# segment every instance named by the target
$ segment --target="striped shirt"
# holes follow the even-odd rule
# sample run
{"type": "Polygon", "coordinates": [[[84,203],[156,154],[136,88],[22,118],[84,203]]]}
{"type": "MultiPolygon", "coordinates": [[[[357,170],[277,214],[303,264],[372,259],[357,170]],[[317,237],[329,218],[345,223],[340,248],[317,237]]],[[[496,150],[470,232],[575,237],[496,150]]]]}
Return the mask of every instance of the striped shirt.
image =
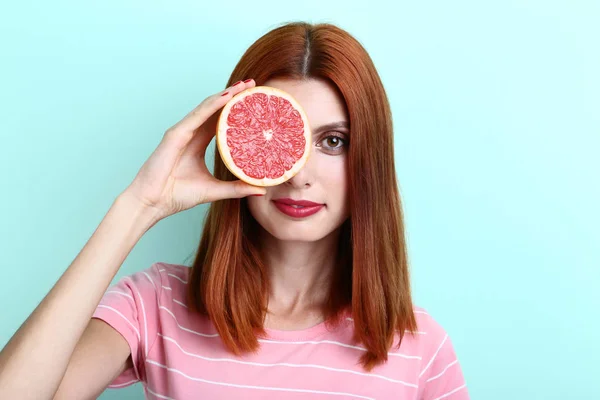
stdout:
{"type": "Polygon", "coordinates": [[[358,360],[366,348],[352,342],[353,322],[351,315],[345,316],[344,322],[331,331],[323,323],[304,330],[290,331],[266,329],[268,337],[259,339],[260,348],[257,353],[236,356],[230,353],[221,342],[214,326],[207,317],[191,312],[185,303],[185,296],[190,268],[183,265],[156,263],[149,268],[124,277],[106,291],[93,316],[106,322],[120,333],[130,345],[133,366],[122,373],[111,382],[108,388],[119,388],[141,382],[146,398],[151,399],[357,399],[465,400],[469,398],[461,368],[449,337],[442,327],[422,308],[414,308],[419,331],[404,336],[401,347],[390,349],[387,362],[377,366],[369,373],[364,370],[358,360]]]}

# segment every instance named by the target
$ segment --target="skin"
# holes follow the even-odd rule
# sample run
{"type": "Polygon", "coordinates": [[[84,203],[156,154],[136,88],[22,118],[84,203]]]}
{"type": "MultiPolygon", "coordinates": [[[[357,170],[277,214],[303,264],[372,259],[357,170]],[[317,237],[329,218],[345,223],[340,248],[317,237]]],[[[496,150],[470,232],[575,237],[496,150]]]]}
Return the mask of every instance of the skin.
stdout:
{"type": "Polygon", "coordinates": [[[341,127],[322,130],[322,126],[338,122],[349,122],[345,102],[335,87],[327,81],[318,79],[300,80],[268,80],[265,85],[286,91],[296,99],[306,112],[313,135],[313,150],[307,162],[297,175],[280,185],[268,188],[265,196],[248,198],[249,210],[262,228],[260,239],[265,246],[271,286],[268,309],[264,324],[267,329],[294,330],[308,328],[322,321],[321,307],[327,294],[326,290],[334,264],[340,226],[349,216],[348,197],[347,152],[349,140],[349,128],[341,127]],[[279,198],[291,198],[297,200],[307,200],[326,205],[317,214],[301,219],[292,218],[278,210],[272,201],[279,198]]]}

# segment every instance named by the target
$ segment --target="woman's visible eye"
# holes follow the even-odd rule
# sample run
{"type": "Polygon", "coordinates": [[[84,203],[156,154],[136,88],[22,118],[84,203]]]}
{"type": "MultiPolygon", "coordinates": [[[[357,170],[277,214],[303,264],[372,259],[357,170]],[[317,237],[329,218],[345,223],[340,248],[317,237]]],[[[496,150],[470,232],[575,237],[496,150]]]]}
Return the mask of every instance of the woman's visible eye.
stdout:
{"type": "Polygon", "coordinates": [[[340,134],[332,134],[325,136],[319,140],[318,147],[322,147],[326,151],[334,153],[338,153],[342,152],[347,145],[347,139],[340,134]]]}

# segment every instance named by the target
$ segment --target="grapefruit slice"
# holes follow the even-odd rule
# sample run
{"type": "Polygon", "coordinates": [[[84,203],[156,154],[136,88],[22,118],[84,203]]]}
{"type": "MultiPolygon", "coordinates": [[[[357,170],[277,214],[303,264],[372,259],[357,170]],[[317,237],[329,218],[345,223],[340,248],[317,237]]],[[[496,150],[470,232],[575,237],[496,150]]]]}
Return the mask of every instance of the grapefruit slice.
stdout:
{"type": "Polygon", "coordinates": [[[220,115],[217,125],[217,147],[222,159],[229,170],[240,180],[256,186],[272,186],[280,184],[292,178],[305,164],[310,154],[312,139],[307,117],[302,107],[290,94],[279,89],[267,86],[257,86],[239,93],[227,102],[220,115]]]}

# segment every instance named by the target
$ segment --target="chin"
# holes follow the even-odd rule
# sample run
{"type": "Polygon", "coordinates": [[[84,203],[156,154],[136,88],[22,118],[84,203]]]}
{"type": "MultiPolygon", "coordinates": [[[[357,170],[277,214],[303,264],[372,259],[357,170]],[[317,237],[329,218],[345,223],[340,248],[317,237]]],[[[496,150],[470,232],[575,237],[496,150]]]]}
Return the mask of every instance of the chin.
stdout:
{"type": "Polygon", "coordinates": [[[265,231],[275,238],[281,241],[310,242],[315,242],[320,240],[331,234],[334,229],[323,229],[323,227],[307,226],[301,226],[301,224],[294,224],[294,222],[287,224],[277,224],[274,226],[270,224],[261,224],[259,220],[259,223],[265,231]]]}

